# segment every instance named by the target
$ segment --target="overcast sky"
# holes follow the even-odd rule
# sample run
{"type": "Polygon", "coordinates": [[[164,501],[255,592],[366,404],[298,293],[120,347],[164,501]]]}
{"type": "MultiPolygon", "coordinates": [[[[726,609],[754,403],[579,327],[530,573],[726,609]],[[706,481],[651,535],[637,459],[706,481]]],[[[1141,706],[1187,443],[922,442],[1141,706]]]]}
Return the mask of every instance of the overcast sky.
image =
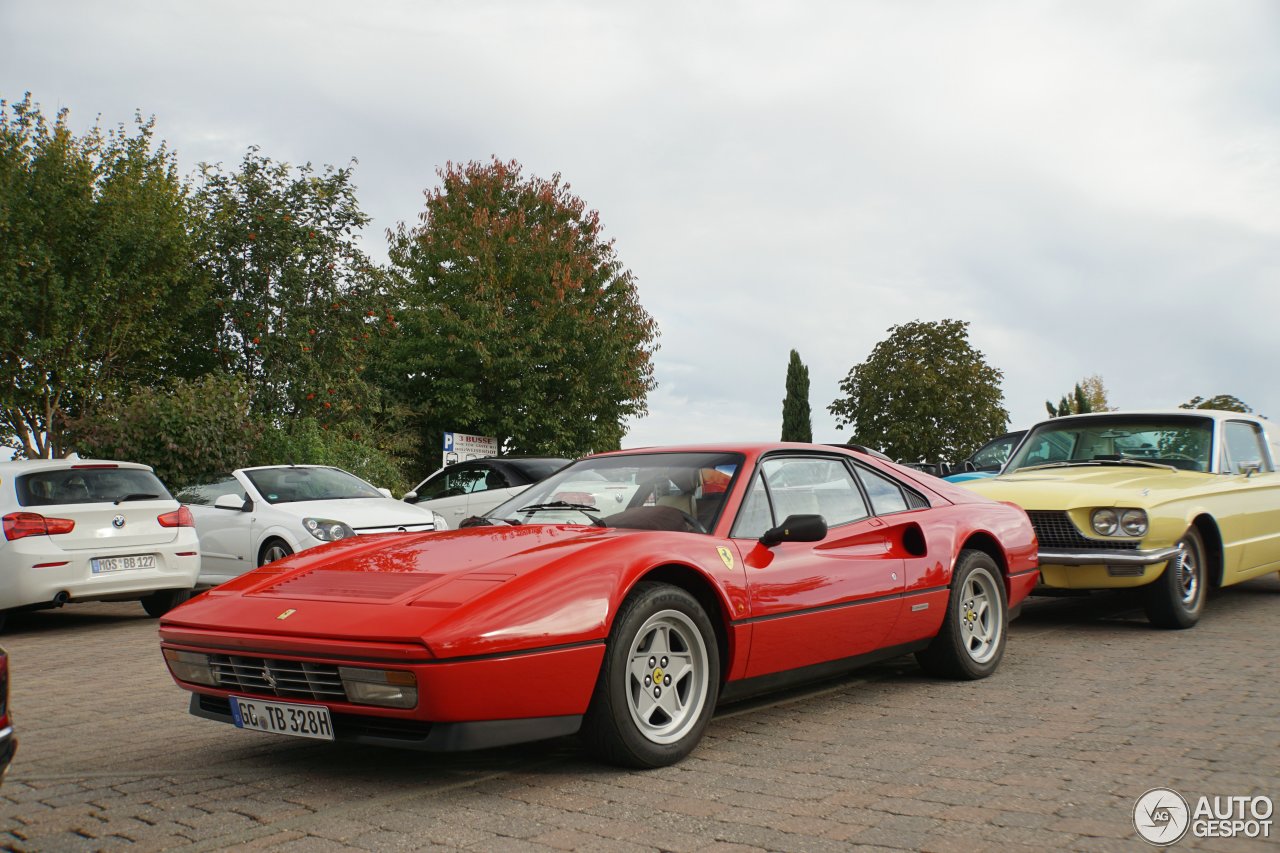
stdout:
{"type": "Polygon", "coordinates": [[[601,219],[662,333],[649,416],[632,423],[625,445],[779,437],[789,349],[810,367],[815,439],[843,439],[827,411],[841,380],[896,324],[952,318],[969,321],[971,342],[1000,370],[1012,427],[1028,426],[1084,376],[1101,374],[1114,407],[1172,407],[1196,395],[1234,394],[1272,418],[1280,414],[1280,5],[1269,0],[921,2],[534,2],[530,0],[439,2],[79,2],[6,0],[0,4],[0,97],[13,102],[29,90],[48,114],[68,107],[76,131],[150,114],[188,174],[202,161],[236,165],[251,144],[278,161],[344,165],[354,158],[370,254],[385,258],[385,228],[416,220],[445,162],[516,158],[530,175],[561,174],[601,219]]]}

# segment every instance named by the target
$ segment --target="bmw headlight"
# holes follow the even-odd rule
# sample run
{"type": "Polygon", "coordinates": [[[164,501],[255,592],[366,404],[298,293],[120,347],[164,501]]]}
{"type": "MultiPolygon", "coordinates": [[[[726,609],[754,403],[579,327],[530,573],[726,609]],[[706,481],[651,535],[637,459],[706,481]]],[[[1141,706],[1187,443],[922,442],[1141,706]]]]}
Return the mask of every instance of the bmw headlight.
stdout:
{"type": "Polygon", "coordinates": [[[355,535],[353,530],[343,522],[330,519],[314,518],[303,518],[303,526],[312,536],[322,541],[337,541],[355,535]]]}
{"type": "Polygon", "coordinates": [[[1114,536],[1119,528],[1119,515],[1116,510],[1108,508],[1094,510],[1091,520],[1093,530],[1101,536],[1114,536]]]}
{"type": "Polygon", "coordinates": [[[1148,528],[1148,520],[1147,513],[1140,509],[1125,509],[1120,516],[1120,526],[1125,534],[1137,538],[1146,535],[1148,528]]]}

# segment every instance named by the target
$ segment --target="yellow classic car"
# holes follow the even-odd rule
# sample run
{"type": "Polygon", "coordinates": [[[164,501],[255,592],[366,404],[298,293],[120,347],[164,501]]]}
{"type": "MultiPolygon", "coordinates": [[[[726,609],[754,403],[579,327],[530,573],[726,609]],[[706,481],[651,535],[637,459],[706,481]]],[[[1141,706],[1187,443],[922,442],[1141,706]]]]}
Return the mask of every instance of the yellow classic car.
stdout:
{"type": "Polygon", "coordinates": [[[962,484],[992,499],[1011,502],[1027,511],[1039,539],[1040,592],[1145,587],[1145,609],[1150,622],[1164,628],[1189,628],[1200,619],[1208,588],[1233,584],[1280,569],[1280,431],[1264,418],[1232,412],[1182,409],[1152,412],[1108,412],[1054,418],[1034,426],[996,477],[962,484]]]}

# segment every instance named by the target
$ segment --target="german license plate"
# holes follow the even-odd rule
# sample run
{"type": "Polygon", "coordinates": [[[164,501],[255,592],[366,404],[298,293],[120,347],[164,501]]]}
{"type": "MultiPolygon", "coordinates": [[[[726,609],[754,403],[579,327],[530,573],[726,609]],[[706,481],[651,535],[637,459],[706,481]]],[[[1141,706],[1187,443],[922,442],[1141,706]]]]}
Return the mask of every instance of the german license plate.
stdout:
{"type": "Polygon", "coordinates": [[[229,697],[234,724],[238,727],[279,734],[332,741],[334,736],[329,709],[325,706],[292,704],[245,698],[229,697]]]}
{"type": "Polygon", "coordinates": [[[95,558],[91,560],[91,569],[94,574],[143,569],[154,569],[156,565],[156,555],[132,555],[108,558],[95,558]]]}

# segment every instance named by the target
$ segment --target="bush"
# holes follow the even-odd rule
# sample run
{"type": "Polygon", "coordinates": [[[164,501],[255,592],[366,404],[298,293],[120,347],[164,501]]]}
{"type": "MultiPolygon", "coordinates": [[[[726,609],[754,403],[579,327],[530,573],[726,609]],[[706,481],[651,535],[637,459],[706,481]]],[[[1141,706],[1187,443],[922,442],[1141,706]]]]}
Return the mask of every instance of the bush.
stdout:
{"type": "Polygon", "coordinates": [[[364,431],[354,430],[350,424],[344,425],[343,432],[333,429],[326,429],[315,419],[298,419],[282,427],[266,427],[250,456],[249,465],[306,464],[329,465],[349,471],[377,486],[389,488],[396,496],[403,493],[409,486],[396,458],[372,442],[364,431]]]}

